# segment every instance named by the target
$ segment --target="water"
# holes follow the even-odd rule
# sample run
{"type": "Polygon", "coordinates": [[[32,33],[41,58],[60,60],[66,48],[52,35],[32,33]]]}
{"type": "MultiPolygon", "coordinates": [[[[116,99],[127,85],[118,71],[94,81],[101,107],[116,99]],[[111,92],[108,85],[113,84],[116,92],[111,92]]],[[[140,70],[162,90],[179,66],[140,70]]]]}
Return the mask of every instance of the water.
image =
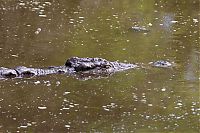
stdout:
{"type": "Polygon", "coordinates": [[[129,70],[124,72],[120,72],[105,78],[88,80],[77,80],[76,78],[63,75],[50,75],[46,76],[21,79],[0,80],[0,131],[5,132],[113,132],[199,132],[200,113],[199,86],[199,57],[200,53],[199,38],[199,1],[195,0],[170,1],[160,0],[162,1],[152,0],[148,1],[118,0],[102,0],[56,1],[52,0],[46,1],[40,0],[36,1],[0,0],[0,65],[6,67],[14,67],[23,65],[29,67],[42,67],[56,65],[63,65],[68,58],[73,56],[86,57],[101,57],[113,61],[117,60],[121,62],[138,63],[142,63],[145,68],[129,70]],[[169,69],[151,68],[147,63],[161,59],[175,62],[175,67],[169,69]],[[151,32],[134,32],[129,29],[133,26],[145,27],[151,32]]]}

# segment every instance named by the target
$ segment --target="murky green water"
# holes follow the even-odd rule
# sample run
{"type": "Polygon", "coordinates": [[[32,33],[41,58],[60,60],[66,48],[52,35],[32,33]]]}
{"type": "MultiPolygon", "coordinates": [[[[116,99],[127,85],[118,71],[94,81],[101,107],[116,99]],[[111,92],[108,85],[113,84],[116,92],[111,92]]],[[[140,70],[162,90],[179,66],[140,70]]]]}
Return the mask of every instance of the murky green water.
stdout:
{"type": "Polygon", "coordinates": [[[85,57],[101,57],[112,61],[117,60],[124,62],[149,64],[147,63],[161,59],[168,60],[176,63],[175,67],[171,69],[162,69],[149,67],[117,73],[107,78],[88,80],[84,81],[62,75],[55,75],[31,78],[29,79],[12,79],[0,81],[0,132],[102,132],[134,132],[138,133],[155,132],[179,132],[192,133],[199,132],[200,114],[199,59],[200,55],[199,34],[199,0],[183,0],[179,1],[169,0],[150,0],[146,1],[130,0],[56,0],[51,0],[47,1],[41,0],[0,0],[0,66],[9,67],[13,68],[21,65],[35,67],[42,67],[54,65],[63,65],[67,58],[74,56],[85,57]],[[143,26],[150,30],[150,32],[135,32],[129,29],[133,26],[143,26]]]}

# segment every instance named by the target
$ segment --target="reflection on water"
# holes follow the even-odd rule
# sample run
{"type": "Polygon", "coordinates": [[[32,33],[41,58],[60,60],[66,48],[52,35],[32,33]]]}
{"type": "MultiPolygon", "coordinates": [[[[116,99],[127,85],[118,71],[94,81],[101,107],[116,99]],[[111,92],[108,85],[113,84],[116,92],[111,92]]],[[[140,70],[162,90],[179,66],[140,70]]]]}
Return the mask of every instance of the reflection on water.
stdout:
{"type": "Polygon", "coordinates": [[[41,0],[35,1],[1,0],[0,5],[0,60],[1,66],[14,68],[12,67],[23,65],[29,67],[41,67],[55,65],[63,65],[66,59],[72,56],[89,57],[101,57],[110,60],[118,60],[122,62],[138,63],[142,63],[144,68],[120,72],[106,78],[82,81],[72,77],[63,75],[55,75],[36,77],[29,79],[12,79],[0,81],[0,132],[21,132],[25,131],[32,132],[142,132],[199,132],[200,128],[199,125],[200,106],[199,99],[199,58],[200,54],[199,37],[199,1],[195,0],[171,1],[160,0],[142,1],[122,0],[105,0],[53,1],[54,0],[45,1],[41,0]],[[155,60],[163,59],[175,62],[176,66],[171,69],[150,68],[147,63],[155,60]],[[136,32],[128,30],[133,26],[145,27],[151,32],[136,32]]]}

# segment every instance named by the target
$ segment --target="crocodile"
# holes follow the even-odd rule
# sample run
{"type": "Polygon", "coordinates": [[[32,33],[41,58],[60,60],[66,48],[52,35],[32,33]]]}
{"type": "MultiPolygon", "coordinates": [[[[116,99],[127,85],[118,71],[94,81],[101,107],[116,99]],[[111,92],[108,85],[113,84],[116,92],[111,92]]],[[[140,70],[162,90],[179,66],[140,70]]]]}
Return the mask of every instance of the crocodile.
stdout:
{"type": "MultiPolygon", "coordinates": [[[[64,65],[60,66],[52,66],[44,68],[31,68],[23,66],[19,66],[14,68],[10,68],[0,67],[0,79],[17,78],[21,78],[39,76],[47,75],[52,74],[65,74],[74,76],[80,79],[84,79],[97,78],[106,77],[113,74],[114,73],[120,71],[128,70],[129,69],[138,68],[139,66],[135,64],[126,63],[122,63],[117,61],[109,61],[105,59],[101,58],[91,58],[87,57],[87,58],[72,57],[68,59],[64,65]]],[[[159,61],[149,63],[153,66],[165,68],[173,66],[170,62],[161,60],[159,61]]]]}

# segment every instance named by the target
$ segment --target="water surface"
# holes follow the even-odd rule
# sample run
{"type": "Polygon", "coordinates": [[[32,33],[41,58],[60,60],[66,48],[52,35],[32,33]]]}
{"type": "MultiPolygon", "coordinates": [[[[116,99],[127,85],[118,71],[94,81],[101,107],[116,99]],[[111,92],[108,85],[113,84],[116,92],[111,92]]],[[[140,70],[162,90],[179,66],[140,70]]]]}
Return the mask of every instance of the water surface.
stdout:
{"type": "Polygon", "coordinates": [[[144,68],[129,70],[124,72],[120,72],[105,78],[85,80],[79,80],[75,78],[64,75],[50,75],[46,76],[21,79],[16,79],[0,80],[0,132],[21,132],[25,131],[30,132],[134,132],[138,133],[145,132],[199,132],[200,113],[199,84],[200,77],[199,70],[199,59],[200,53],[199,38],[199,1],[195,0],[183,0],[179,1],[167,0],[150,0],[146,1],[128,0],[76,0],[78,1],[68,0],[64,1],[58,0],[51,0],[47,1],[41,0],[0,0],[0,64],[4,67],[14,67],[23,65],[29,67],[43,67],[55,65],[63,65],[68,58],[73,56],[86,57],[99,57],[107,59],[107,60],[142,64],[144,68]],[[170,61],[176,64],[173,68],[167,69],[153,68],[148,65],[149,62],[163,59],[170,61]],[[148,32],[134,32],[129,29],[133,26],[145,27],[151,31],[148,32]]]}

